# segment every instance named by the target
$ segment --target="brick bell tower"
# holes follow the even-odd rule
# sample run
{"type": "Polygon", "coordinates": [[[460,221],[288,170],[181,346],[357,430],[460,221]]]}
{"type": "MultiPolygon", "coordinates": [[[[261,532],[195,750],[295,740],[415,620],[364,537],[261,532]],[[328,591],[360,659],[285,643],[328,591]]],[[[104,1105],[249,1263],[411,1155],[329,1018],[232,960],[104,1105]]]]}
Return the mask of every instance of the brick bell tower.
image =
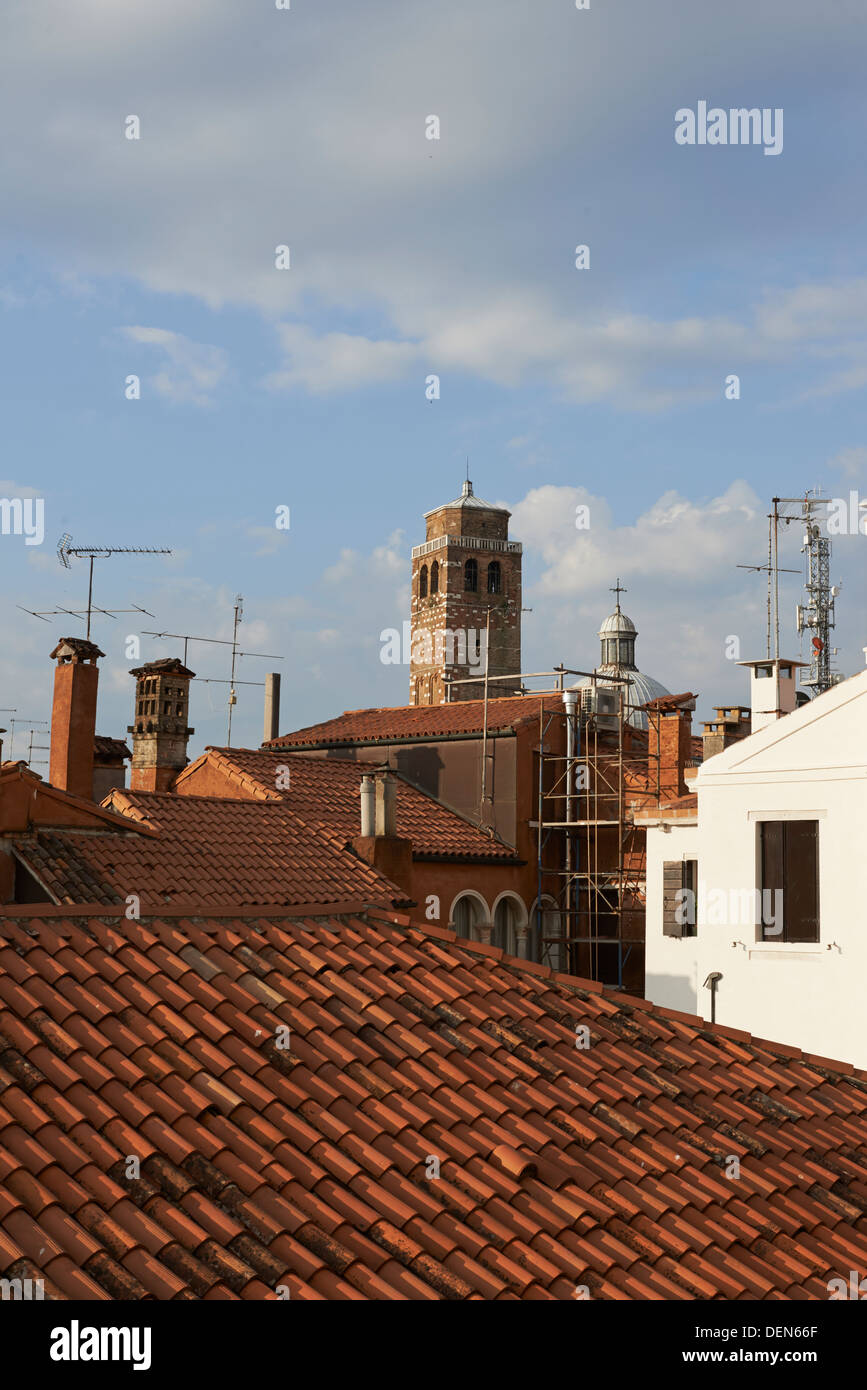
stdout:
{"type": "Polygon", "coordinates": [[[133,737],[133,752],[130,781],[130,790],[167,791],[188,760],[186,752],[188,737],[196,731],[188,726],[189,684],[195,673],[189,670],[176,658],[162,658],[130,671],[136,678],[135,724],[127,729],[133,737]]]}
{"type": "MultiPolygon", "coordinates": [[[[447,695],[449,683],[484,673],[486,628],[490,614],[488,669],[490,676],[510,675],[521,670],[522,545],[508,538],[509,511],[492,505],[475,496],[468,478],[458,499],[425,513],[426,541],[412,550],[411,650],[410,703],[429,705],[483,697],[483,684],[453,685],[447,695]]],[[[489,697],[516,694],[521,682],[513,684],[500,680],[489,686],[489,697]]]]}

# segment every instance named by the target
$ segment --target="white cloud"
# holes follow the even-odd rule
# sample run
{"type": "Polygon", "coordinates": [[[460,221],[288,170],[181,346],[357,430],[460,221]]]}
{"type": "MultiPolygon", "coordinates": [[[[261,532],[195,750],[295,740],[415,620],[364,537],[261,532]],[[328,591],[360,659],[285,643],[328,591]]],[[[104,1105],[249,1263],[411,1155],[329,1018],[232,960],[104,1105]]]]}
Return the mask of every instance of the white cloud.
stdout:
{"type": "Polygon", "coordinates": [[[379,384],[402,377],[419,361],[420,350],[417,345],[385,340],[377,341],[361,336],[335,332],[317,336],[302,324],[280,324],[279,337],[285,360],[282,368],[268,376],[265,383],[271,390],[301,386],[316,394],[379,384]]]}
{"type": "MultiPolygon", "coordinates": [[[[822,345],[861,341],[866,282],[816,284],[763,293],[760,276],[778,273],[786,251],[817,222],[826,238],[821,163],[804,164],[798,178],[756,201],[749,150],[736,166],[747,182],[714,188],[714,218],[705,219],[705,189],[721,165],[680,160],[672,139],[675,92],[693,79],[697,53],[707,85],[776,75],[796,88],[809,73],[814,101],[835,99],[814,59],[818,36],[845,68],[857,28],[854,13],[817,11],[812,0],[732,0],[724,20],[674,4],[603,6],[592,22],[566,5],[527,8],[525,0],[440,0],[435,12],[382,0],[279,11],[265,4],[242,14],[234,0],[157,1],[119,13],[108,0],[81,0],[44,24],[39,6],[14,6],[0,60],[0,118],[17,133],[3,168],[8,232],[51,266],[60,256],[54,228],[64,225],[61,273],[69,286],[130,273],[151,290],[258,309],[276,324],[284,360],[268,377],[270,386],[324,393],[408,378],[414,371],[462,371],[505,386],[540,378],[569,399],[646,409],[722,395],[721,375],[747,364],[796,363],[822,345]],[[658,286],[698,264],[715,269],[747,248],[725,314],[660,312],[658,286]],[[572,270],[572,249],[584,221],[594,227],[592,271],[572,270]],[[142,118],[141,140],[125,140],[122,121],[130,111],[142,118]],[[424,140],[424,119],[432,111],[443,120],[440,142],[424,140]],[[276,271],[273,249],[284,242],[292,248],[292,271],[276,271]],[[737,15],[750,19],[750,49],[745,56],[737,15]],[[760,222],[768,256],[762,257],[747,204],[760,222]],[[44,111],[44,85],[54,92],[50,115],[44,111]],[[654,198],[641,197],[652,168],[654,198]],[[609,102],[613,73],[619,100],[609,102]]],[[[155,389],[176,400],[207,401],[226,370],[218,349],[163,341],[171,363],[156,376],[155,389]]],[[[844,355],[827,388],[854,391],[864,379],[859,363],[844,355]]]]}
{"type": "Polygon", "coordinates": [[[219,347],[195,342],[178,333],[154,327],[126,326],[121,331],[132,342],[161,350],[166,365],[150,380],[159,394],[178,403],[187,403],[203,406],[211,403],[214,391],[226,377],[228,366],[227,354],[219,347]]]}
{"type": "Polygon", "coordinates": [[[846,477],[853,478],[867,476],[867,446],[854,446],[842,450],[828,462],[828,468],[841,471],[846,477]]]}

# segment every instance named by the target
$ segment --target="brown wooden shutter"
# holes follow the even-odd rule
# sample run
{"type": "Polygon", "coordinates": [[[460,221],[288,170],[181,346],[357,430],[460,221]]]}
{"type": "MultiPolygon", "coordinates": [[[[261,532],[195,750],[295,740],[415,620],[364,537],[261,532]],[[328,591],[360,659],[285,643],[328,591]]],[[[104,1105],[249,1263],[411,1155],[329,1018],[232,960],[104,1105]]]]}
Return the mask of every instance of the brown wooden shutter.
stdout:
{"type": "MultiPolygon", "coordinates": [[[[762,903],[765,902],[764,893],[784,889],[785,881],[784,831],[785,821],[762,821],[760,830],[761,844],[761,884],[763,892],[762,903]]],[[[778,930],[780,922],[769,926],[763,923],[761,927],[761,939],[780,941],[785,938],[785,927],[782,935],[778,930]]],[[[784,892],[783,903],[785,909],[786,897],[784,892]]],[[[773,896],[769,901],[774,902],[773,896]]]]}
{"type": "Polygon", "coordinates": [[[785,940],[795,942],[819,942],[818,865],[818,821],[794,821],[785,823],[786,831],[784,848],[785,879],[783,900],[785,923],[785,940]]]}
{"type": "Polygon", "coordinates": [[[677,919],[684,916],[681,892],[683,884],[683,861],[664,861],[663,866],[663,934],[670,937],[683,937],[685,924],[677,919]]]}

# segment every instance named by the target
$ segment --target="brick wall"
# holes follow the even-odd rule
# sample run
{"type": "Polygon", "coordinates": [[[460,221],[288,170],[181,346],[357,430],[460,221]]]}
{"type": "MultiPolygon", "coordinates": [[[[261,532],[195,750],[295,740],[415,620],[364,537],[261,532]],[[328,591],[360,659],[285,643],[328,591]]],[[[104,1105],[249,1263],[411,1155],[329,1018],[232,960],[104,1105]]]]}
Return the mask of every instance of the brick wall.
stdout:
{"type": "MultiPolygon", "coordinates": [[[[412,704],[437,704],[446,702],[446,671],[457,681],[484,671],[485,636],[490,615],[488,658],[489,676],[507,675],[521,671],[522,553],[486,547],[485,541],[504,542],[508,540],[508,512],[446,506],[428,515],[426,541],[448,536],[453,541],[413,559],[411,614],[412,652],[409,699],[412,704]],[[467,561],[476,562],[476,591],[467,588],[467,561]],[[489,592],[490,565],[499,567],[495,592],[489,592]],[[436,592],[432,592],[435,564],[437,577],[436,592]],[[466,544],[478,538],[480,545],[466,544]]],[[[451,700],[477,699],[483,694],[483,682],[452,687],[451,700]]],[[[490,697],[517,693],[518,683],[496,682],[488,688],[490,697]]]]}

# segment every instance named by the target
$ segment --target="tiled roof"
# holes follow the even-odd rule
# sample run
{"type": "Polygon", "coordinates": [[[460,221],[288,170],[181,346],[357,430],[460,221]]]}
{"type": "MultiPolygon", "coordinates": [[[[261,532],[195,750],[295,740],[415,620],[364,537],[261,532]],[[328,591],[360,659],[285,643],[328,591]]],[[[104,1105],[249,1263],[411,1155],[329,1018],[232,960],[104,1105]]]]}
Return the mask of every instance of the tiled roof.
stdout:
{"type": "Polygon", "coordinates": [[[577,981],[381,913],[301,920],[277,913],[232,920],[143,919],[17,910],[0,923],[0,1278],[44,1278],[46,1295],[69,1299],[264,1299],[283,1286],[294,1300],[568,1300],[583,1286],[594,1300],[828,1299],[828,1280],[867,1268],[867,1074],[577,981]],[[589,1029],[589,1049],[575,1046],[581,1026],[589,1029]]]}
{"type": "MultiPolygon", "coordinates": [[[[348,839],[360,834],[359,789],[362,775],[372,773],[372,765],[351,760],[293,755],[287,764],[278,749],[260,751],[210,748],[202,758],[185,769],[178,780],[180,789],[202,763],[209,762],[224,773],[247,795],[262,800],[281,800],[304,820],[311,818],[326,822],[333,830],[348,839]],[[289,771],[289,787],[277,789],[277,769],[286,766],[289,771]]],[[[478,828],[402,778],[399,773],[392,773],[396,784],[397,836],[412,839],[414,858],[427,857],[472,860],[484,859],[516,862],[514,850],[478,828]]]]}
{"type": "Polygon", "coordinates": [[[697,697],[695,693],[688,692],[677,694],[667,694],[648,701],[642,708],[650,711],[671,712],[686,706],[693,708],[697,697]]]}
{"type": "Polygon", "coordinates": [[[123,739],[106,736],[94,735],[94,756],[96,761],[112,758],[117,759],[131,759],[132,753],[123,739]]]}
{"type": "MultiPolygon", "coordinates": [[[[472,700],[440,705],[376,708],[348,711],[334,719],[287,734],[269,743],[269,747],[289,747],[419,739],[481,733],[484,725],[484,700],[472,700]]],[[[488,701],[487,726],[489,733],[510,729],[517,723],[533,717],[538,720],[540,705],[547,709],[563,709],[561,697],[528,695],[492,699],[488,701]]]]}
{"type": "Polygon", "coordinates": [[[248,906],[343,902],[349,899],[388,905],[408,902],[405,893],[345,848],[346,841],[324,824],[301,820],[286,804],[199,797],[179,797],[169,793],[114,791],[111,807],[124,812],[129,820],[159,832],[156,837],[132,833],[83,834],[42,832],[15,842],[15,853],[58,902],[123,902],[131,893],[139,896],[142,906],[154,908],[195,899],[203,904],[248,906]]]}

